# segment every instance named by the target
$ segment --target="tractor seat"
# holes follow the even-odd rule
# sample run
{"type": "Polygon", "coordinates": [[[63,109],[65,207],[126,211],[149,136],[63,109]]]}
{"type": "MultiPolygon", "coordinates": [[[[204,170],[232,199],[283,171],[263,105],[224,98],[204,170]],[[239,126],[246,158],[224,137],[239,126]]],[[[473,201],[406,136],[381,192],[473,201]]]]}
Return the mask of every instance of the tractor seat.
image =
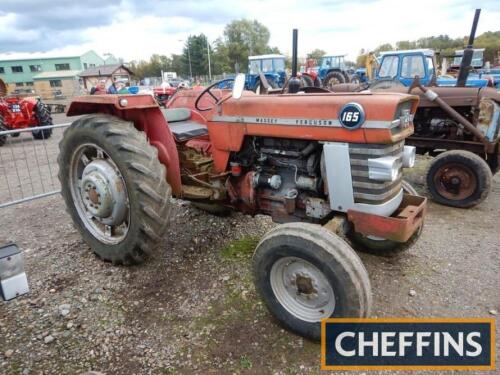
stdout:
{"type": "Polygon", "coordinates": [[[168,123],[168,125],[177,142],[184,142],[196,137],[207,135],[208,131],[206,126],[198,122],[190,120],[191,112],[189,108],[175,108],[171,109],[161,109],[168,123]]]}

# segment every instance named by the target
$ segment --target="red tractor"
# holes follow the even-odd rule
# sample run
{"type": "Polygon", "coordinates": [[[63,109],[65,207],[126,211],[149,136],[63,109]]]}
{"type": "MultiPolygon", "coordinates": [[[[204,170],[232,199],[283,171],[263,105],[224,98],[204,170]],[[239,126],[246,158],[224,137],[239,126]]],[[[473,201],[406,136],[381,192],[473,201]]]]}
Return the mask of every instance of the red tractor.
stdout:
{"type": "Polygon", "coordinates": [[[303,86],[312,87],[321,87],[321,81],[318,75],[317,63],[316,59],[309,58],[306,59],[306,63],[303,67],[303,71],[299,75],[303,82],[303,86]]]}
{"type": "Polygon", "coordinates": [[[74,223],[89,246],[100,258],[118,264],[141,263],[162,240],[169,225],[170,196],[192,201],[199,208],[212,212],[236,210],[252,215],[265,213],[281,224],[267,233],[257,247],[252,261],[256,288],[272,313],[288,328],[306,337],[320,339],[320,320],[330,317],[366,317],[370,313],[372,297],[369,277],[360,259],[350,246],[382,253],[405,249],[418,238],[423,227],[426,199],[418,196],[402,180],[402,168],[414,165],[415,149],[404,145],[405,139],[413,133],[412,117],[418,104],[418,97],[401,94],[335,94],[331,93],[259,95],[244,90],[244,75],[237,75],[232,91],[219,89],[220,81],[201,91],[181,90],[169,101],[169,108],[162,110],[150,95],[115,95],[75,97],[69,108],[68,116],[81,116],[65,132],[60,144],[59,173],[63,197],[74,223]]]}
{"type": "Polygon", "coordinates": [[[168,87],[155,87],[153,90],[154,96],[156,100],[161,107],[166,107],[166,104],[169,98],[176,93],[177,89],[177,87],[170,86],[168,87]]]}
{"type": "MultiPolygon", "coordinates": [[[[20,129],[50,125],[52,125],[52,120],[49,108],[41,102],[39,98],[31,97],[23,97],[19,95],[12,95],[10,96],[0,97],[0,131],[20,129]]],[[[35,139],[46,139],[50,137],[52,133],[52,129],[43,129],[33,130],[32,134],[35,139]]],[[[8,135],[0,135],[0,146],[4,145],[8,135]]],[[[17,137],[21,133],[11,133],[12,137],[17,137]]]]}
{"type": "Polygon", "coordinates": [[[254,285],[269,309],[283,325],[305,337],[320,339],[320,320],[331,317],[365,317],[370,314],[372,299],[369,277],[360,259],[351,246],[379,253],[401,251],[416,241],[422,232],[426,203],[402,178],[402,168],[414,166],[416,148],[404,145],[405,139],[413,133],[412,119],[418,105],[418,97],[405,94],[368,93],[346,94],[319,92],[299,95],[300,81],[297,77],[297,33],[294,29],[294,60],[288,94],[258,95],[245,89],[245,76],[241,74],[234,79],[232,92],[222,89],[228,80],[217,82],[201,91],[182,90],[169,100],[167,109],[162,110],[151,95],[108,95],[75,97],[68,110],[68,116],[81,116],[64,132],[58,156],[61,191],[70,215],[85,241],[100,258],[118,264],[141,263],[162,240],[168,227],[171,196],[190,201],[199,208],[214,213],[236,210],[252,215],[267,214],[279,225],[266,234],[258,244],[253,257],[254,285]]]}

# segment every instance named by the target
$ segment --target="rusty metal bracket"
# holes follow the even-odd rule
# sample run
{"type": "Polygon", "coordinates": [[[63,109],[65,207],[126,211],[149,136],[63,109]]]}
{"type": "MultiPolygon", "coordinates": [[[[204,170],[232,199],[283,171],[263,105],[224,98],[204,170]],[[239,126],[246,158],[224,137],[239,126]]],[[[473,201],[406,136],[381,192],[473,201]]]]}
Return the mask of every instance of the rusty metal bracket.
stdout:
{"type": "Polygon", "coordinates": [[[400,206],[391,217],[387,217],[368,213],[354,210],[348,210],[347,215],[349,221],[354,227],[355,232],[361,233],[366,236],[376,236],[398,242],[407,242],[411,237],[423,224],[423,220],[425,216],[427,198],[408,194],[404,194],[403,200],[400,206]]]}

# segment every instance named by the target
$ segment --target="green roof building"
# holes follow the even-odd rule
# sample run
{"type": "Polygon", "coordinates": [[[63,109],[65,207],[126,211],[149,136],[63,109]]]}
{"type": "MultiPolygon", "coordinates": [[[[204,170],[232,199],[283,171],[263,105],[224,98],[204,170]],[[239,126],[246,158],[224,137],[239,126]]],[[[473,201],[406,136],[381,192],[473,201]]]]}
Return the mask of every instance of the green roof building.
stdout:
{"type": "Polygon", "coordinates": [[[89,51],[79,56],[52,56],[44,54],[29,56],[21,55],[17,56],[13,55],[0,55],[0,79],[4,81],[7,85],[8,93],[13,93],[33,90],[44,99],[49,99],[63,96],[67,97],[79,94],[80,88],[80,84],[78,74],[82,71],[92,67],[106,64],[110,58],[104,59],[93,51],[89,51]]]}

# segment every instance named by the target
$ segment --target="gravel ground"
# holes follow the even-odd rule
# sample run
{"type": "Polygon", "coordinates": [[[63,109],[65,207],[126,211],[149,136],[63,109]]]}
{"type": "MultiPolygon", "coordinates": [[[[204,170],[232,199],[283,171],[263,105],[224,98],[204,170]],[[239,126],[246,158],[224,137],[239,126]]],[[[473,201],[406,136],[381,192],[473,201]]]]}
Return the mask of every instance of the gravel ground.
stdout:
{"type": "MultiPolygon", "coordinates": [[[[228,217],[211,216],[182,201],[172,199],[173,213],[164,245],[143,265],[126,268],[104,263],[94,256],[73,227],[61,198],[56,196],[2,209],[0,220],[0,243],[14,241],[24,251],[31,290],[29,294],[8,302],[0,302],[0,374],[77,374],[92,370],[110,374],[173,374],[196,373],[319,374],[319,346],[282,329],[267,311],[256,294],[250,276],[250,256],[258,238],[275,225],[267,217],[259,216],[253,218],[236,213],[228,217]]],[[[396,257],[385,258],[360,253],[370,275],[374,296],[373,317],[492,317],[500,308],[500,237],[496,228],[500,202],[500,176],[496,176],[491,196],[478,207],[467,210],[454,209],[430,203],[424,232],[419,242],[408,251],[396,257]]],[[[423,158],[408,177],[423,193],[423,174],[429,159],[423,158]]],[[[62,132],[57,130],[49,142],[52,151],[62,132]]],[[[67,122],[63,115],[55,115],[57,122],[67,122]]]]}

